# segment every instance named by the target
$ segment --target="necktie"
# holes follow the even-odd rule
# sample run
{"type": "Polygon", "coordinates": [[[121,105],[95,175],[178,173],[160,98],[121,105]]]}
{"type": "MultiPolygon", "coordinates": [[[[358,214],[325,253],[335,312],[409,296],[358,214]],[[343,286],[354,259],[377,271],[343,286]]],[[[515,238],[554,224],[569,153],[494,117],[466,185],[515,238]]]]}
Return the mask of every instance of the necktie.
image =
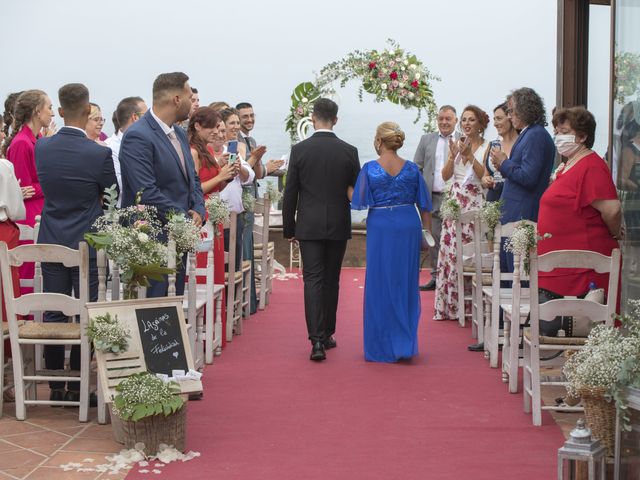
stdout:
{"type": "Polygon", "coordinates": [[[249,136],[245,136],[247,137],[244,137],[246,145],[247,145],[247,153],[250,153],[252,149],[251,144],[251,140],[253,139],[249,136]]]}
{"type": "Polygon", "coordinates": [[[186,176],[186,171],[184,155],[179,141],[174,131],[172,131],[167,134],[180,160],[181,167],[183,172],[186,176]]]}

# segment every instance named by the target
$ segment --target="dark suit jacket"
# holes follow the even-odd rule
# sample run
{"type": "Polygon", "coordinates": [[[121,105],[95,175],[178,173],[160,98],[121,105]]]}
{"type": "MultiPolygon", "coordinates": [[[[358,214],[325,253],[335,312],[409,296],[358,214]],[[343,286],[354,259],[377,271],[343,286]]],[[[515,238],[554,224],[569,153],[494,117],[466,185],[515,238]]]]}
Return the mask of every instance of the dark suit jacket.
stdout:
{"type": "Polygon", "coordinates": [[[186,135],[182,129],[174,124],[174,131],[182,147],[186,170],[186,174],[182,169],[178,155],[171,142],[149,110],[143,117],[128,128],[123,137],[119,156],[121,165],[123,189],[123,207],[134,205],[137,191],[143,190],[141,203],[156,207],[163,218],[171,211],[187,213],[189,209],[198,212],[204,220],[205,214],[204,201],[199,178],[196,172],[186,135]]]}
{"type": "Polygon", "coordinates": [[[555,148],[554,143],[550,135],[542,125],[531,125],[520,134],[511,151],[510,158],[502,163],[499,170],[506,179],[501,197],[504,201],[503,212],[501,222],[506,223],[524,219],[537,222],[540,198],[548,186],[555,157],[555,148]]]}
{"type": "Polygon", "coordinates": [[[291,151],[283,200],[283,232],[285,238],[295,237],[300,240],[346,240],[351,238],[351,221],[350,204],[347,194],[348,187],[355,185],[360,169],[357,148],[337,138],[333,132],[316,132],[313,136],[293,146],[291,151]]]}
{"type": "Polygon", "coordinates": [[[84,239],[84,233],[89,232],[94,221],[103,214],[101,195],[105,189],[117,183],[110,149],[89,139],[81,131],[63,126],[56,135],[39,139],[35,148],[35,159],[38,176],[45,200],[37,243],[48,243],[61,245],[77,249],[78,243],[84,239]]]}

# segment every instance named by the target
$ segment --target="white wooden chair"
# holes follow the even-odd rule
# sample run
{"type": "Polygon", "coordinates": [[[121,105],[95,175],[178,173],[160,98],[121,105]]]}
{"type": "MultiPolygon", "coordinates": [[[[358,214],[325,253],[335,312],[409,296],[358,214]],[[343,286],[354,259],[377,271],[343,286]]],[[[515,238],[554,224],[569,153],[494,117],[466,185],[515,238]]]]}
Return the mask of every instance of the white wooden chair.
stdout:
{"type": "MultiPolygon", "coordinates": [[[[202,241],[198,247],[197,252],[206,252],[207,263],[205,267],[196,267],[194,254],[189,257],[194,259],[190,264],[187,298],[189,315],[194,315],[191,311],[193,283],[199,277],[206,277],[206,284],[195,284],[196,293],[198,318],[196,331],[197,335],[196,345],[199,352],[204,351],[204,362],[209,364],[213,363],[213,355],[221,353],[222,339],[222,308],[224,285],[215,284],[214,277],[214,243],[215,239],[213,236],[202,241]],[[204,323],[201,319],[199,305],[203,298],[205,303],[204,314],[204,323]],[[201,349],[204,344],[204,350],[201,349]]],[[[196,365],[203,363],[199,359],[196,365]]]]}
{"type": "Polygon", "coordinates": [[[9,332],[12,349],[16,408],[16,418],[23,421],[26,417],[26,405],[38,404],[79,406],[79,420],[85,423],[88,419],[89,397],[89,374],[91,357],[89,341],[86,334],[87,322],[87,314],[86,305],[89,300],[88,248],[85,242],[80,242],[78,251],[57,245],[25,245],[9,250],[4,242],[0,242],[0,266],[9,326],[9,332]],[[16,298],[13,293],[13,288],[10,267],[37,261],[42,262],[61,263],[67,267],[79,267],[80,290],[78,298],[56,293],[33,293],[16,298]],[[48,345],[80,345],[80,371],[59,371],[35,370],[35,344],[48,345]],[[80,402],[38,400],[36,396],[36,385],[37,381],[80,381],[80,402]],[[36,310],[60,311],[73,319],[70,323],[51,323],[28,322],[20,325],[17,318],[21,315],[26,315],[36,310]],[[73,321],[77,314],[80,319],[80,324],[73,321]]]}
{"type": "Polygon", "coordinates": [[[266,192],[264,197],[256,199],[255,210],[255,219],[253,228],[254,244],[254,260],[256,263],[256,275],[258,282],[258,308],[263,311],[269,302],[269,296],[272,290],[272,285],[274,266],[274,261],[275,243],[269,240],[270,199],[266,192]]]}
{"type": "MultiPolygon", "coordinates": [[[[5,383],[5,374],[12,366],[11,358],[5,361],[5,353],[4,349],[5,341],[9,340],[10,337],[9,332],[9,324],[3,317],[1,308],[0,311],[0,334],[1,332],[0,341],[0,418],[3,414],[4,392],[9,390],[14,387],[13,383],[5,383]]],[[[0,273],[0,291],[2,291],[2,276],[0,273]]],[[[19,321],[19,326],[25,322],[19,321]]]]}
{"type": "MultiPolygon", "coordinates": [[[[499,351],[500,345],[504,343],[503,329],[500,328],[500,304],[510,304],[512,300],[512,288],[507,288],[501,287],[502,282],[513,282],[513,272],[501,272],[500,267],[500,254],[502,246],[501,239],[511,236],[517,222],[512,222],[503,225],[499,224],[495,228],[493,245],[494,249],[491,286],[484,286],[482,290],[483,302],[485,309],[485,323],[484,334],[485,356],[489,361],[491,368],[497,368],[499,361],[499,351]]],[[[528,291],[523,289],[520,296],[528,297],[528,291]]]]}
{"type": "Polygon", "coordinates": [[[225,262],[227,269],[225,276],[227,290],[226,321],[226,338],[227,342],[232,342],[234,333],[241,334],[243,317],[242,313],[243,293],[243,283],[244,275],[241,269],[236,272],[236,255],[241,255],[242,252],[237,252],[236,246],[237,226],[237,214],[232,211],[228,225],[224,226],[229,229],[229,251],[225,253],[225,262]]]}
{"type": "Polygon", "coordinates": [[[571,350],[581,350],[587,338],[577,337],[547,337],[540,335],[539,324],[540,319],[552,320],[557,316],[574,316],[574,321],[604,322],[607,326],[612,326],[614,321],[613,316],[615,312],[620,271],[620,250],[614,249],[610,257],[595,252],[570,250],[556,251],[538,256],[534,250],[530,251],[531,287],[531,305],[530,328],[524,332],[524,364],[523,368],[524,412],[532,412],[532,423],[537,426],[542,424],[541,410],[580,411],[582,407],[571,407],[563,405],[542,405],[541,394],[541,385],[567,385],[564,381],[541,381],[540,369],[542,352],[555,352],[571,350]],[[609,273],[609,279],[606,303],[602,304],[590,300],[566,297],[549,301],[543,304],[538,303],[538,273],[551,271],[557,268],[581,268],[593,270],[598,273],[609,273]]]}
{"type": "MultiPolygon", "coordinates": [[[[19,237],[19,241],[30,241],[35,244],[37,241],[39,233],[41,215],[35,216],[35,223],[34,227],[22,224],[17,224],[20,232],[19,237]]],[[[35,290],[35,283],[36,275],[34,275],[34,279],[20,279],[20,288],[30,288],[35,290]]],[[[41,321],[42,316],[42,312],[39,312],[39,319],[34,318],[34,320],[41,321]]],[[[41,268],[39,262],[35,262],[35,268],[37,269],[41,268]]],[[[35,317],[36,312],[34,312],[35,317]]]]}
{"type": "Polygon", "coordinates": [[[487,226],[477,214],[474,224],[474,235],[473,242],[463,246],[463,271],[465,276],[471,275],[471,300],[472,308],[471,317],[472,337],[477,339],[478,343],[484,343],[484,314],[482,290],[484,286],[490,286],[492,279],[493,251],[486,240],[487,226]]]}
{"type": "Polygon", "coordinates": [[[530,292],[529,288],[523,288],[520,282],[530,280],[524,269],[524,264],[519,254],[514,254],[514,267],[511,300],[505,303],[501,303],[500,307],[503,311],[504,337],[502,356],[502,379],[504,383],[508,383],[509,393],[517,393],[518,389],[518,374],[519,368],[522,364],[519,354],[520,353],[521,335],[522,328],[528,317],[530,308],[529,302],[530,298],[530,292]]]}
{"type": "Polygon", "coordinates": [[[466,224],[473,224],[474,230],[478,219],[479,210],[475,209],[461,213],[455,223],[456,227],[456,247],[457,251],[456,260],[457,285],[458,289],[458,320],[461,327],[466,326],[466,317],[471,315],[466,313],[466,303],[471,304],[473,299],[471,295],[465,294],[465,278],[472,278],[477,274],[474,267],[465,272],[464,265],[464,259],[465,255],[474,262],[473,257],[475,253],[473,241],[465,245],[462,242],[462,227],[466,224]]]}

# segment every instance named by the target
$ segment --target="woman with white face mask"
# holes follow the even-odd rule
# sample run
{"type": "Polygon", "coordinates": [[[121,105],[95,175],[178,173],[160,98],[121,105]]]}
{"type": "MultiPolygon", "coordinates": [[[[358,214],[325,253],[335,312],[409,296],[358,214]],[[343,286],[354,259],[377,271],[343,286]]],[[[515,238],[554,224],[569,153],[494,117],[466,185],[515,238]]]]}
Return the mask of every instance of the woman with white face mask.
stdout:
{"type": "MultiPolygon", "coordinates": [[[[609,256],[614,248],[619,248],[618,240],[623,237],[621,207],[609,168],[602,158],[591,149],[594,142],[596,123],[592,114],[583,107],[571,107],[557,110],[552,119],[556,134],[554,140],[557,150],[567,160],[554,172],[555,178],[541,198],[538,222],[538,232],[552,236],[538,242],[538,254],[559,250],[589,250],[609,256]]],[[[582,295],[588,291],[592,282],[598,288],[607,288],[608,275],[582,269],[558,269],[551,272],[539,272],[539,287],[561,295],[582,295]]]]}

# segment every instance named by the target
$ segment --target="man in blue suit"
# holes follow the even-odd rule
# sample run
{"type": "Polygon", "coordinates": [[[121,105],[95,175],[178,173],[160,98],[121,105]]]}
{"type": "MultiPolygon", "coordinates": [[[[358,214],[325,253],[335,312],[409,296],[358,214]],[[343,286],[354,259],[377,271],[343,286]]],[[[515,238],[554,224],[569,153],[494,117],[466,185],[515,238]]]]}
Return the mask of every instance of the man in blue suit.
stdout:
{"type": "MultiPolygon", "coordinates": [[[[555,148],[553,139],[545,128],[547,124],[545,108],[541,97],[531,88],[521,88],[515,91],[507,98],[508,106],[507,113],[514,127],[521,132],[511,151],[511,156],[507,159],[504,153],[494,148],[491,152],[492,162],[505,178],[505,182],[501,197],[504,202],[501,223],[513,222],[523,219],[537,222],[540,198],[549,184],[555,157],[555,148]]],[[[502,252],[501,264],[504,272],[513,272],[513,255],[502,252]]]]}
{"type": "MultiPolygon", "coordinates": [[[[141,204],[155,206],[164,222],[170,212],[183,213],[191,217],[196,225],[201,226],[205,215],[203,194],[186,135],[176,124],[188,119],[191,108],[192,91],[188,81],[189,77],[181,72],[160,74],[153,83],[153,107],[138,121],[125,131],[120,150],[123,191],[123,207],[134,205],[137,192],[142,191],[141,204]]],[[[158,282],[152,281],[146,293],[150,297],[167,296],[168,285],[166,281],[158,282]]],[[[184,291],[184,262],[183,260],[181,270],[177,272],[176,291],[180,296],[184,291]]]]}
{"type": "MultiPolygon", "coordinates": [[[[35,156],[37,171],[45,200],[37,243],[57,244],[76,249],[97,218],[103,214],[101,199],[105,189],[117,183],[110,149],[87,138],[84,131],[91,109],[88,89],[82,84],[75,83],[62,86],[58,92],[60,104],[59,113],[65,124],[55,136],[42,138],[36,143],[35,156]]],[[[42,263],[43,292],[62,293],[79,297],[79,272],[77,267],[69,268],[59,263],[42,263]]],[[[50,400],[79,401],[79,386],[77,382],[69,382],[64,393],[64,382],[50,382],[50,400]]],[[[64,369],[64,346],[44,346],[46,369],[64,369]]],[[[98,282],[95,250],[90,249],[89,270],[89,293],[91,302],[97,300],[98,282]]],[[[44,322],[67,322],[67,317],[60,312],[47,311],[44,315],[44,322]]],[[[71,349],[70,366],[72,370],[80,370],[80,353],[77,345],[71,349]]]]}

